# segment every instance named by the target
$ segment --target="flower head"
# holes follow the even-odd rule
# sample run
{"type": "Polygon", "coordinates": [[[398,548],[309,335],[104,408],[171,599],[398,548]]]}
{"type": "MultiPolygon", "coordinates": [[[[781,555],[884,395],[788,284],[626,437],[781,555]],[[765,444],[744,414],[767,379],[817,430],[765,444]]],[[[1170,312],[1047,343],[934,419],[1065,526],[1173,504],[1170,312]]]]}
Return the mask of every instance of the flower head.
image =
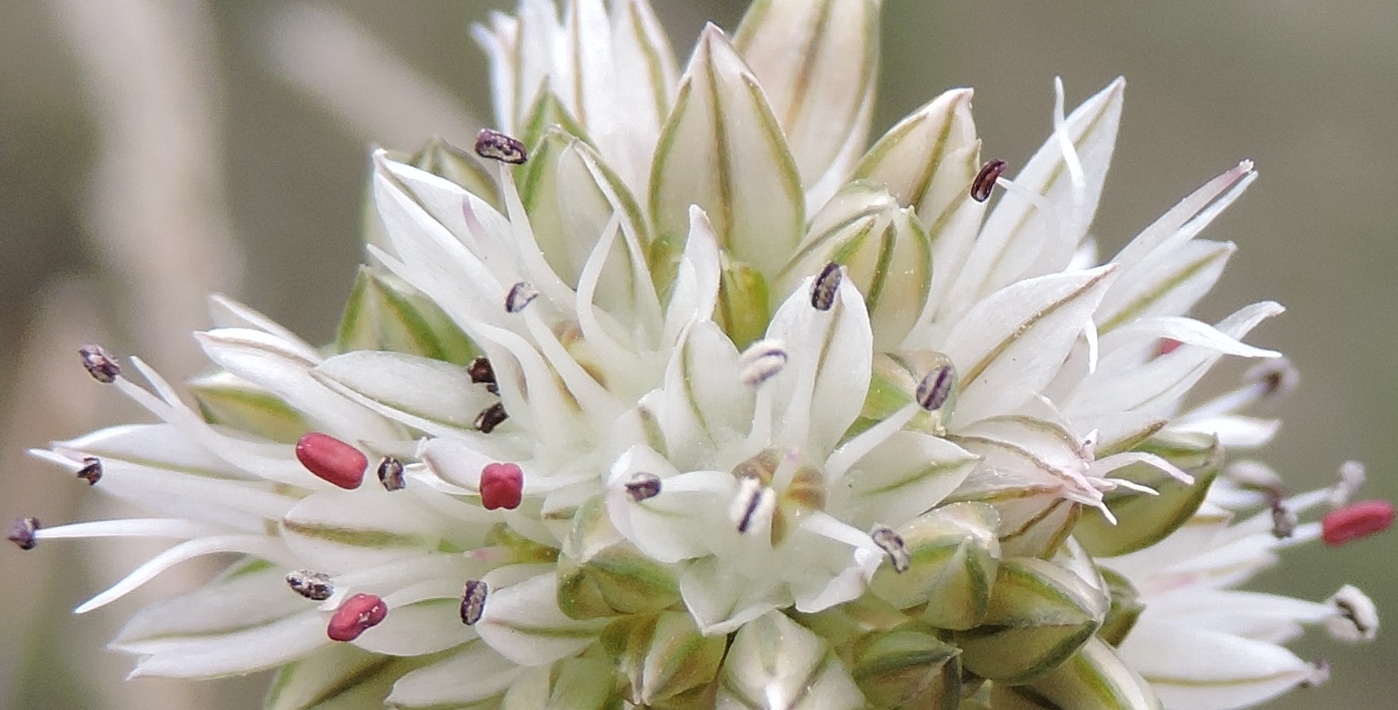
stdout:
{"type": "Polygon", "coordinates": [[[1324,605],[1232,589],[1283,546],[1317,538],[1336,544],[1387,527],[1394,511],[1387,503],[1338,504],[1321,525],[1296,516],[1355,487],[1354,471],[1332,490],[1287,499],[1273,483],[1260,503],[1231,452],[1264,444],[1276,427],[1246,411],[1289,381],[1289,365],[1268,365],[1234,393],[1191,406],[1193,385],[1225,356],[1283,362],[1241,339],[1281,307],[1262,301],[1211,325],[1186,315],[1220,276],[1234,246],[1196,238],[1256,177],[1246,160],[1187,197],[1101,264],[1089,232],[1113,150],[1125,83],[1118,79],[1069,113],[1058,84],[1049,141],[1018,170],[980,156],[967,88],[937,96],[867,146],[877,60],[878,0],[757,1],[732,37],[709,25],[681,69],[645,0],[524,1],[515,16],[495,15],[474,33],[490,58],[498,129],[483,131],[472,154],[435,142],[414,156],[374,153],[374,203],[380,225],[332,346],[317,349],[248,308],[215,296],[215,328],[195,336],[219,371],[190,383],[198,411],[136,357],[137,385],[101,347],[83,349],[88,372],[144,406],[160,423],[112,427],[35,453],[107,492],[151,509],[155,517],[46,527],[25,518],[9,534],[24,549],[44,538],[117,535],[174,538],[175,545],[78,609],[100,608],[181,561],[223,551],[243,558],[205,588],[140,611],[112,645],[139,656],[135,674],[207,677],[280,667],[271,707],[307,707],[350,684],[390,706],[644,707],[980,707],[1047,701],[1062,707],[1244,707],[1321,675],[1280,646],[1309,622],[1347,639],[1371,638],[1378,622],[1368,598],[1346,586],[1324,605]]]}

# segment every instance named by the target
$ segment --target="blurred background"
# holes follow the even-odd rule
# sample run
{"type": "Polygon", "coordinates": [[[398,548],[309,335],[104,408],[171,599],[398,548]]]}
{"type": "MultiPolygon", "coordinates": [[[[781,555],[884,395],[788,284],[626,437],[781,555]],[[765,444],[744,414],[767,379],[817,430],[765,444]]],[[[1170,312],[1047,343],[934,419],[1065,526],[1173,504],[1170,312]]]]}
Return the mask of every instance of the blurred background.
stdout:
{"type": "MultiPolygon", "coordinates": [[[[74,350],[89,340],[144,357],[173,380],[199,372],[200,360],[188,332],[206,325],[204,293],[228,292],[315,342],[330,339],[357,263],[369,146],[412,149],[434,134],[465,146],[490,117],[486,66],[466,28],[510,3],[464,0],[302,2],[162,0],[0,0],[0,473],[0,514],[58,523],[117,514],[85,485],[24,456],[25,451],[135,414],[81,372],[74,350]]],[[[1303,374],[1300,390],[1277,410],[1287,423],[1267,456],[1298,490],[1327,484],[1347,457],[1369,463],[1368,497],[1398,498],[1398,376],[1388,366],[1398,340],[1398,189],[1390,171],[1398,156],[1398,4],[1383,0],[1319,3],[1296,0],[1149,3],[891,2],[885,7],[884,67],[876,132],[947,87],[972,85],[984,154],[1020,166],[1049,133],[1053,76],[1063,76],[1071,107],[1120,74],[1129,80],[1120,140],[1094,231],[1109,255],[1183,195],[1242,158],[1254,158],[1263,177],[1207,234],[1240,244],[1229,273],[1198,315],[1212,320],[1256,299],[1275,298],[1291,310],[1255,332],[1252,342],[1286,351],[1303,374]]],[[[69,611],[152,554],[127,543],[53,541],[26,555],[8,545],[0,553],[0,705],[19,708],[242,708],[259,706],[265,677],[187,684],[145,679],[121,682],[132,661],[102,648],[142,600],[195,586],[212,569],[189,565],[166,574],[150,590],[80,618],[69,611]]],[[[1398,619],[1398,575],[1391,561],[1398,538],[1391,535],[1339,549],[1300,548],[1252,585],[1320,601],[1347,580],[1370,592],[1390,621],[1398,619]]],[[[1398,634],[1384,633],[1372,646],[1342,647],[1315,633],[1295,647],[1304,658],[1328,658],[1335,670],[1327,688],[1294,694],[1274,707],[1393,707],[1398,634]]],[[[734,29],[745,4],[736,0],[653,0],[682,60],[705,18],[734,29]]]]}

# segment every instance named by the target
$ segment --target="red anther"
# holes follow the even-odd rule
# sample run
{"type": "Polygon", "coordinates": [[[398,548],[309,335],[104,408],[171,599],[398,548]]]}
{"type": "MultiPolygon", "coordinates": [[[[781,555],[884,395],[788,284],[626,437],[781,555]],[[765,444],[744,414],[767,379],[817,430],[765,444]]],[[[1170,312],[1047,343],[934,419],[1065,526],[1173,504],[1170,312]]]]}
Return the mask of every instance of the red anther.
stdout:
{"type": "Polygon", "coordinates": [[[312,432],[301,437],[296,444],[296,456],[305,468],[318,477],[343,489],[355,489],[360,486],[368,465],[367,457],[357,449],[344,442],[322,433],[312,432]]]}
{"type": "Polygon", "coordinates": [[[327,627],[327,635],[331,640],[344,642],[353,641],[368,629],[381,623],[388,615],[388,608],[380,597],[370,594],[358,593],[345,600],[333,615],[327,627]]]}
{"type": "Polygon", "coordinates": [[[1169,338],[1162,338],[1157,347],[1157,355],[1166,355],[1174,351],[1182,344],[1181,341],[1169,338]]]}
{"type": "Polygon", "coordinates": [[[522,500],[523,474],[519,466],[512,463],[490,463],[483,468],[479,485],[483,507],[489,510],[500,508],[511,509],[517,508],[522,500]]]}
{"type": "Polygon", "coordinates": [[[1336,546],[1386,530],[1395,520],[1395,508],[1390,502],[1381,500],[1370,500],[1358,502],[1333,510],[1322,518],[1322,538],[1327,545],[1336,546]]]}

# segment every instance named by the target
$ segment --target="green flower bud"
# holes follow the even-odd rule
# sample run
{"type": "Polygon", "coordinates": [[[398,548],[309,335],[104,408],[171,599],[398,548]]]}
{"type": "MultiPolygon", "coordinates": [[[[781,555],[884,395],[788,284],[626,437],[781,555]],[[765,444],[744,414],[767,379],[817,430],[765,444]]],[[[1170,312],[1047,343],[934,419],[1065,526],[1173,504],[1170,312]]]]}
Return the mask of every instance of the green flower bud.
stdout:
{"type": "Polygon", "coordinates": [[[898,573],[889,565],[881,565],[871,581],[871,592],[901,610],[925,605],[919,617],[922,621],[934,627],[960,630],[969,629],[979,624],[986,614],[1001,554],[996,534],[999,519],[994,507],[982,503],[969,502],[947,505],[920,516],[897,530],[910,556],[910,566],[905,572],[898,573]]]}
{"type": "Polygon", "coordinates": [[[724,636],[704,637],[695,626],[692,616],[684,612],[662,612],[658,614],[628,618],[609,627],[602,637],[602,645],[616,656],[615,673],[618,669],[626,684],[620,694],[632,705],[658,710],[713,707],[713,680],[723,659],[727,644],[724,636]]]}
{"type": "Polygon", "coordinates": [[[1043,676],[1073,655],[1099,628],[1109,608],[1109,600],[1106,594],[1068,569],[1050,562],[1033,558],[1005,560],[1000,565],[983,624],[973,629],[957,633],[954,638],[963,651],[962,662],[968,670],[991,680],[1009,683],[1025,683],[1043,676]]]}
{"type": "Polygon", "coordinates": [[[410,354],[464,365],[479,354],[478,349],[438,306],[392,275],[371,267],[362,266],[345,307],[336,337],[335,348],[339,353],[361,350],[384,350],[410,354]]]}
{"type": "Polygon", "coordinates": [[[575,515],[571,531],[565,540],[558,559],[557,601],[560,609],[573,619],[586,619],[628,614],[658,612],[679,601],[680,594],[674,569],[647,556],[620,535],[612,525],[599,496],[583,504],[575,515]]]}
{"type": "Polygon", "coordinates": [[[617,687],[614,663],[596,652],[585,656],[562,660],[552,667],[532,668],[511,685],[498,706],[500,710],[605,710],[620,706],[621,698],[617,687]]]}
{"type": "Polygon", "coordinates": [[[1061,708],[1099,708],[1103,710],[1159,710],[1162,706],[1148,682],[1119,659],[1110,645],[1098,638],[1091,638],[1071,658],[1043,677],[1027,685],[1015,686],[996,684],[991,694],[991,705],[998,710],[1057,710],[1061,708]]]}
{"type": "Polygon", "coordinates": [[[1099,567],[1098,570],[1107,586],[1111,602],[1110,608],[1102,625],[1097,634],[1100,639],[1113,646],[1120,645],[1137,621],[1146,606],[1140,601],[1138,591],[1124,576],[1112,570],[1099,567]]]}
{"type": "Polygon", "coordinates": [[[300,414],[271,392],[226,372],[218,372],[191,380],[187,386],[195,400],[205,421],[245,431],[274,441],[293,443],[311,427],[300,414]]]}
{"type": "Polygon", "coordinates": [[[1103,500],[1119,520],[1113,525],[1097,509],[1086,511],[1074,530],[1074,535],[1093,556],[1110,557],[1137,551],[1159,542],[1190,519],[1202,503],[1210,486],[1224,463],[1224,451],[1215,437],[1189,433],[1158,434],[1136,449],[1160,456],[1194,476],[1194,484],[1184,485],[1156,467],[1140,462],[1115,470],[1112,475],[1146,486],[1158,492],[1156,496],[1122,488],[1106,493],[1103,500]]]}
{"type": "Polygon", "coordinates": [[[918,708],[955,710],[959,707],[961,670],[958,658],[959,650],[928,632],[914,629],[904,629],[870,636],[860,644],[854,655],[851,673],[866,699],[876,707],[918,708]]]}
{"type": "Polygon", "coordinates": [[[766,331],[771,315],[768,304],[769,292],[766,279],[759,271],[744,263],[732,260],[725,251],[717,306],[714,318],[740,350],[760,338],[766,331]]]}

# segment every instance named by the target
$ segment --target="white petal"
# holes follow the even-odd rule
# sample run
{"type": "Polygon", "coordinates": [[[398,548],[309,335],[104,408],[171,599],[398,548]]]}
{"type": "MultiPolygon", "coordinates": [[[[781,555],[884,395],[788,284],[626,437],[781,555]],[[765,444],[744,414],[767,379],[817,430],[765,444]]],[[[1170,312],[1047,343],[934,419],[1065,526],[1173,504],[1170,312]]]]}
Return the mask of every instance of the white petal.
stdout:
{"type": "Polygon", "coordinates": [[[490,586],[483,616],[474,627],[481,638],[500,654],[518,664],[528,666],[545,665],[581,650],[594,642],[607,620],[576,621],[559,611],[556,601],[556,577],[551,573],[539,575],[517,584],[498,588],[493,572],[484,579],[490,586]]]}
{"type": "Polygon", "coordinates": [[[394,686],[393,692],[385,701],[396,707],[433,707],[448,704],[468,703],[482,700],[502,694],[525,669],[500,655],[483,642],[474,642],[448,658],[404,675],[394,686]]]}
{"type": "Polygon", "coordinates": [[[267,624],[238,632],[208,636],[178,637],[124,648],[129,651],[148,655],[140,660],[130,676],[159,676],[179,678],[209,678],[248,673],[281,666],[308,655],[320,647],[331,642],[326,635],[326,621],[321,613],[310,611],[267,624]]]}

